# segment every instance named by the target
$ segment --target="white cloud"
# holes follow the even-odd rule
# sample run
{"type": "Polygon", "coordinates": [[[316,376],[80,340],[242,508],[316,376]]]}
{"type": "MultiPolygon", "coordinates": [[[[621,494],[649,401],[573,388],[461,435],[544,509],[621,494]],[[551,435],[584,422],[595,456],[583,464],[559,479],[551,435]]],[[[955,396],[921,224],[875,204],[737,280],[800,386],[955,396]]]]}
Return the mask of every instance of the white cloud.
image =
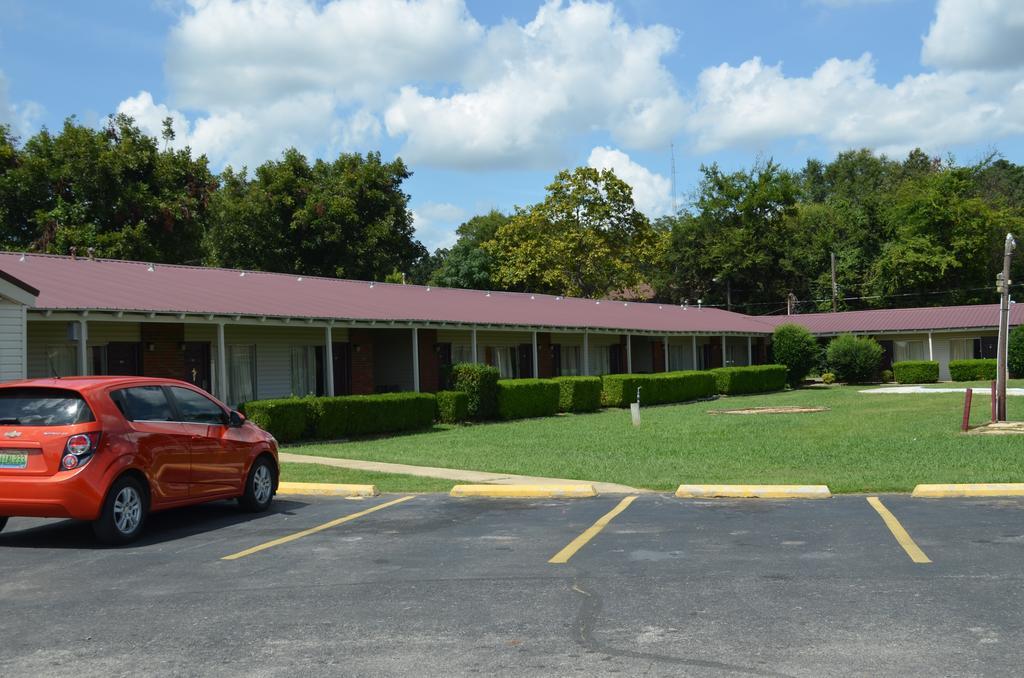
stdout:
{"type": "Polygon", "coordinates": [[[672,213],[671,179],[656,173],[635,162],[625,153],[619,150],[601,146],[594,148],[589,155],[588,164],[591,168],[613,170],[617,176],[632,187],[634,202],[637,208],[651,219],[672,213]]]}
{"type": "Polygon", "coordinates": [[[443,247],[447,248],[455,244],[457,238],[456,227],[467,218],[467,212],[462,208],[450,203],[425,202],[412,209],[413,219],[417,238],[431,251],[443,247]]]}
{"type": "Polygon", "coordinates": [[[786,137],[815,137],[837,147],[868,146],[885,152],[901,153],[916,146],[938,151],[954,144],[1002,138],[1024,132],[1024,78],[1020,72],[985,73],[955,72],[908,76],[892,87],[876,82],[871,56],[867,53],[857,60],[829,59],[809,77],[786,77],[780,65],[767,66],[757,57],[735,67],[725,64],[704,70],[699,77],[695,109],[687,124],[699,150],[709,151],[731,146],[755,146],[786,137]]]}
{"type": "Polygon", "coordinates": [[[542,5],[533,21],[521,26],[510,21],[489,30],[481,50],[467,68],[464,91],[445,96],[426,95],[418,87],[405,87],[384,117],[389,135],[406,137],[403,154],[414,162],[425,161],[460,167],[537,164],[553,161],[566,138],[595,130],[606,130],[628,147],[650,147],[666,143],[680,124],[685,107],[671,75],[660,60],[675,48],[676,32],[662,26],[634,28],[625,23],[610,4],[574,3],[567,5],[555,0],[542,5]]]}
{"type": "Polygon", "coordinates": [[[1024,4],[1019,0],[939,0],[934,21],[923,41],[922,58],[923,63],[945,69],[1003,69],[1024,67],[1024,4]]]}
{"type": "Polygon", "coordinates": [[[9,82],[4,73],[0,70],[0,124],[9,125],[12,134],[21,138],[25,138],[34,132],[44,111],[43,107],[37,103],[31,101],[13,102],[9,101],[9,82]]]}

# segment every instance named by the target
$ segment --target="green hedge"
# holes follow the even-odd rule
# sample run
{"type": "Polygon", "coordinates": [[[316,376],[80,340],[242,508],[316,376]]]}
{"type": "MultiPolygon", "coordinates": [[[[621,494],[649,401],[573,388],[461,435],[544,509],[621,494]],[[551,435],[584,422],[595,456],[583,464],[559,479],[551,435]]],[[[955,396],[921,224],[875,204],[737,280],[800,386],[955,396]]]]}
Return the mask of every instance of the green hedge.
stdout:
{"type": "Polygon", "coordinates": [[[783,390],[787,381],[787,367],[783,365],[758,365],[756,366],[734,367],[717,368],[710,371],[716,378],[718,392],[727,395],[735,395],[783,390]]]}
{"type": "Polygon", "coordinates": [[[437,412],[436,418],[439,422],[451,424],[463,422],[468,419],[468,409],[469,399],[467,393],[460,391],[441,391],[436,394],[437,412]]]}
{"type": "Polygon", "coordinates": [[[258,426],[274,435],[279,442],[286,443],[304,438],[311,427],[311,398],[289,398],[246,402],[240,407],[245,416],[258,426]]]}
{"type": "Polygon", "coordinates": [[[481,420],[494,418],[498,412],[498,383],[500,374],[498,369],[486,365],[471,363],[460,363],[452,366],[450,378],[452,390],[467,392],[468,400],[468,413],[470,418],[481,420]]]}
{"type": "Polygon", "coordinates": [[[433,394],[419,393],[386,393],[388,394],[315,398],[311,399],[317,419],[314,436],[318,439],[333,439],[372,434],[397,432],[428,428],[433,425],[436,407],[436,398],[433,394]]]}
{"type": "Polygon", "coordinates": [[[950,361],[949,366],[950,375],[952,380],[959,382],[982,380],[989,381],[996,379],[997,367],[997,361],[994,359],[966,359],[964,360],[956,360],[950,361]]]}
{"type": "Polygon", "coordinates": [[[556,381],[549,379],[512,379],[497,381],[497,398],[498,416],[504,420],[551,416],[558,412],[560,395],[560,387],[556,381]]]}
{"type": "Polygon", "coordinates": [[[559,405],[559,412],[592,412],[600,408],[601,402],[602,383],[600,377],[560,377],[555,379],[560,388],[559,405]]]}
{"type": "Polygon", "coordinates": [[[893,371],[896,382],[902,384],[911,384],[934,383],[938,381],[939,375],[939,365],[937,361],[920,361],[904,361],[893,363],[893,371]]]}
{"type": "Polygon", "coordinates": [[[715,376],[708,371],[683,371],[654,374],[624,374],[606,375],[602,377],[602,405],[613,407],[627,407],[636,400],[637,388],[641,388],[641,403],[649,405],[689,401],[716,395],[717,387],[715,376]]]}

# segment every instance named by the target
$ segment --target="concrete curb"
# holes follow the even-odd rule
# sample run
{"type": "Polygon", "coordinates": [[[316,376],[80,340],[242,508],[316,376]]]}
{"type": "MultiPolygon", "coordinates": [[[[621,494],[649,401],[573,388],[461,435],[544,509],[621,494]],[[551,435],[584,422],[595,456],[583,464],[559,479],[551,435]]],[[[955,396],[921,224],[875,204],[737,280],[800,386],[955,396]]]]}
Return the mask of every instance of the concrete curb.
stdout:
{"type": "Polygon", "coordinates": [[[917,498],[945,498],[968,497],[1009,497],[1024,496],[1024,483],[980,483],[976,484],[920,484],[915,487],[911,496],[917,498]]]}
{"type": "Polygon", "coordinates": [[[449,496],[456,497],[524,498],[581,498],[598,496],[594,486],[589,484],[519,484],[517,485],[457,485],[452,488],[449,496]]]}
{"type": "Polygon", "coordinates": [[[309,483],[291,482],[279,482],[278,494],[293,495],[356,497],[371,497],[379,495],[376,485],[346,484],[309,483]]]}
{"type": "Polygon", "coordinates": [[[679,498],[749,498],[772,499],[828,499],[832,496],[828,487],[824,485],[680,485],[675,494],[679,498]]]}

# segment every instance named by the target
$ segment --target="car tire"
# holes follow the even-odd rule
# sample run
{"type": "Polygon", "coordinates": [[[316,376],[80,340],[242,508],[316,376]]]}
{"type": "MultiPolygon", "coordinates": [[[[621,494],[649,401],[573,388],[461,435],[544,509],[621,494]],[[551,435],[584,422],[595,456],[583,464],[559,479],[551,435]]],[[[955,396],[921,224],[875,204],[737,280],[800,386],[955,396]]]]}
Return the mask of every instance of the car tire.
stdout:
{"type": "Polygon", "coordinates": [[[96,536],[101,542],[112,545],[126,544],[137,538],[141,532],[148,512],[147,495],[141,483],[133,476],[122,476],[113,484],[108,492],[99,518],[93,522],[93,529],[96,536]]]}
{"type": "Polygon", "coordinates": [[[261,512],[268,509],[273,499],[274,493],[274,465],[266,456],[260,456],[253,464],[247,477],[244,494],[238,500],[241,507],[245,510],[251,512],[261,512]]]}
{"type": "Polygon", "coordinates": [[[8,517],[0,517],[0,531],[2,531],[5,527],[8,521],[8,517]]]}

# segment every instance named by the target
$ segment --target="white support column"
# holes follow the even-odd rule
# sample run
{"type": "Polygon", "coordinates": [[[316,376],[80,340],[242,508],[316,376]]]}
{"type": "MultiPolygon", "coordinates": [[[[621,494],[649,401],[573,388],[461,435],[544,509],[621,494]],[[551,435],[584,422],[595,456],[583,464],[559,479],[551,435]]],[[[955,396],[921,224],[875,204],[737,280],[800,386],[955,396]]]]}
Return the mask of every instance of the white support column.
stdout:
{"type": "MultiPolygon", "coordinates": [[[[225,328],[224,323],[217,323],[217,357],[216,394],[219,399],[226,403],[228,400],[228,387],[226,357],[225,334],[225,328]]],[[[228,403],[231,407],[235,404],[228,403]]]]}
{"type": "Polygon", "coordinates": [[[632,338],[630,334],[626,334],[626,346],[627,368],[627,373],[631,375],[633,371],[632,366],[632,338]]]}
{"type": "Polygon", "coordinates": [[[752,359],[752,339],[749,335],[747,338],[747,365],[749,366],[753,364],[752,359]]]}
{"type": "Polygon", "coordinates": [[[325,329],[324,370],[324,374],[325,392],[327,396],[334,396],[335,392],[333,362],[333,328],[329,323],[325,329]]]}
{"type": "Polygon", "coordinates": [[[535,379],[539,377],[538,352],[538,345],[537,332],[533,330],[532,335],[532,375],[535,379]]]}
{"type": "Polygon", "coordinates": [[[722,359],[722,367],[727,367],[727,343],[726,336],[722,335],[721,339],[722,359]]]}
{"type": "Polygon", "coordinates": [[[928,333],[928,357],[929,361],[934,360],[933,347],[933,336],[931,330],[928,333]]]}
{"type": "Polygon", "coordinates": [[[79,327],[78,341],[77,345],[78,353],[78,374],[84,376],[90,374],[88,355],[88,324],[86,319],[83,318],[78,321],[79,327]]]}
{"type": "Polygon", "coordinates": [[[698,370],[699,368],[697,357],[698,356],[697,349],[697,339],[696,335],[692,335],[692,370],[698,370]]]}
{"type": "Polygon", "coordinates": [[[667,335],[663,337],[663,355],[664,371],[669,373],[670,369],[670,360],[669,343],[669,339],[667,335]]]}
{"type": "Polygon", "coordinates": [[[413,327],[411,332],[412,338],[412,352],[413,374],[413,383],[415,392],[420,392],[420,376],[418,347],[418,328],[413,327]]]}
{"type": "Polygon", "coordinates": [[[477,333],[477,329],[473,328],[471,331],[471,341],[472,363],[479,363],[478,354],[477,333]]]}
{"type": "Polygon", "coordinates": [[[589,335],[586,329],[584,330],[583,337],[583,354],[582,359],[583,363],[581,372],[585,376],[590,376],[589,347],[589,335]]]}

